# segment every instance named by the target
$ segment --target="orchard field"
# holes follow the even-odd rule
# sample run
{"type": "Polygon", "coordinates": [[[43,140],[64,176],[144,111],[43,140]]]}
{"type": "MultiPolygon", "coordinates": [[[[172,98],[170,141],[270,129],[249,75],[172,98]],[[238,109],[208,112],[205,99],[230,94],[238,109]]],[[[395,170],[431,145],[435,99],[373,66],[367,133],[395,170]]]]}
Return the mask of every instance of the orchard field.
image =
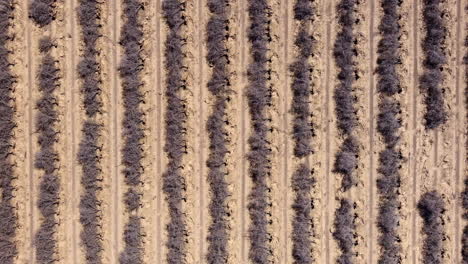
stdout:
{"type": "Polygon", "coordinates": [[[49,0],[0,0],[0,264],[208,263],[263,263],[448,264],[468,263],[468,168],[467,164],[468,100],[468,0],[49,0]]]}

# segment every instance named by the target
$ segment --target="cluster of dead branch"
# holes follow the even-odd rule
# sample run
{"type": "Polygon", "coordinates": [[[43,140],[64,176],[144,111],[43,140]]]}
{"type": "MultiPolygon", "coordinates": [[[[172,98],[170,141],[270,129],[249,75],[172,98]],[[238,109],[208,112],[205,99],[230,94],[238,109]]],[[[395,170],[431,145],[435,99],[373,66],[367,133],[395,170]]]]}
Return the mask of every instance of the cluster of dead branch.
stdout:
{"type": "Polygon", "coordinates": [[[420,86],[423,93],[425,93],[424,102],[426,106],[426,112],[424,116],[426,129],[434,129],[446,122],[448,114],[444,102],[444,90],[441,86],[444,78],[443,73],[443,66],[447,63],[445,51],[443,47],[445,39],[447,35],[447,30],[444,19],[444,14],[441,9],[440,5],[443,0],[423,0],[423,19],[425,27],[425,37],[422,43],[422,48],[424,52],[424,72],[420,79],[420,86]]]}
{"type": "Polygon", "coordinates": [[[36,155],[34,164],[36,168],[43,171],[39,185],[40,192],[37,204],[42,220],[35,237],[36,255],[36,261],[39,263],[51,263],[56,261],[57,245],[56,235],[58,222],[58,208],[60,201],[60,179],[58,173],[59,156],[55,148],[57,144],[59,132],[56,127],[59,121],[59,115],[57,109],[57,99],[55,94],[60,85],[60,70],[57,65],[58,63],[51,54],[54,44],[49,37],[45,37],[40,40],[39,46],[42,56],[37,77],[40,96],[36,103],[37,116],[36,119],[36,131],[38,135],[38,142],[39,149],[36,155]]]}
{"type": "Polygon", "coordinates": [[[206,258],[209,263],[227,263],[229,254],[228,250],[229,226],[229,222],[230,210],[227,203],[227,199],[231,194],[228,189],[226,159],[228,152],[227,146],[229,142],[228,135],[225,126],[230,123],[226,114],[226,107],[232,93],[230,82],[230,75],[228,67],[230,63],[229,55],[226,42],[229,37],[229,17],[230,5],[228,0],[209,0],[208,5],[211,15],[207,25],[206,33],[207,37],[206,41],[207,45],[207,60],[211,68],[212,72],[211,78],[208,82],[208,89],[214,97],[214,104],[206,126],[209,136],[209,145],[210,153],[207,161],[208,173],[208,181],[210,185],[210,198],[209,211],[212,220],[209,227],[207,240],[209,241],[208,252],[206,258]]]}
{"type": "MultiPolygon", "coordinates": [[[[299,26],[295,41],[298,52],[296,60],[290,66],[290,70],[292,74],[292,89],[293,95],[292,104],[293,124],[294,156],[298,158],[307,158],[312,152],[311,140],[314,134],[311,118],[312,114],[310,107],[310,98],[313,92],[311,77],[312,67],[309,61],[313,55],[314,39],[310,32],[310,27],[312,23],[314,14],[313,1],[309,0],[297,0],[294,6],[294,19],[299,22],[299,26]]],[[[292,238],[293,244],[292,253],[295,263],[312,263],[313,259],[312,254],[313,222],[311,214],[313,207],[313,203],[311,195],[312,187],[315,182],[309,165],[303,162],[297,168],[292,177],[292,186],[295,194],[295,198],[292,207],[294,211],[294,216],[292,224],[292,238]]]]}
{"type": "MultiPolygon", "coordinates": [[[[462,241],[462,258],[464,263],[468,263],[468,224],[466,224],[463,230],[462,241]]],[[[468,178],[465,177],[464,184],[465,187],[461,195],[462,207],[465,210],[463,216],[464,220],[468,220],[468,178]]],[[[465,65],[465,80],[466,84],[465,89],[465,102],[468,102],[468,53],[463,57],[463,62],[465,65]]],[[[465,40],[465,47],[468,47],[468,34],[465,40]]],[[[468,150],[468,140],[465,146],[468,150]]],[[[466,6],[464,10],[468,10],[468,6],[466,6]]],[[[466,117],[468,121],[468,112],[466,117]]],[[[468,29],[468,24],[467,27],[468,29]]],[[[468,161],[468,156],[467,159],[468,161]]]]}
{"type": "Polygon", "coordinates": [[[418,203],[418,209],[423,221],[422,231],[425,236],[423,243],[422,253],[423,259],[423,263],[434,264],[440,264],[444,262],[445,251],[443,246],[443,242],[446,238],[444,227],[445,223],[444,222],[443,215],[446,210],[445,207],[445,203],[441,195],[436,191],[430,191],[422,195],[418,203]]]}
{"type": "Polygon", "coordinates": [[[46,26],[50,24],[56,17],[56,11],[55,9],[57,0],[33,0],[30,5],[29,8],[29,18],[31,19],[40,27],[46,26]]]}
{"type": "Polygon", "coordinates": [[[255,263],[268,263],[272,255],[272,249],[270,245],[272,237],[268,229],[271,222],[271,201],[269,195],[271,189],[268,185],[267,180],[271,173],[271,163],[270,156],[272,150],[268,135],[271,128],[270,121],[267,114],[268,108],[271,104],[272,95],[271,88],[268,82],[271,78],[271,70],[269,66],[269,56],[267,52],[269,48],[269,43],[272,39],[270,26],[271,14],[271,8],[266,0],[248,0],[248,14],[250,21],[250,25],[248,29],[248,38],[250,46],[251,61],[247,70],[248,84],[246,92],[250,114],[251,134],[248,140],[249,150],[247,157],[249,164],[249,173],[252,183],[252,187],[249,196],[248,207],[250,218],[250,223],[248,234],[250,241],[249,259],[255,263]]]}
{"type": "Polygon", "coordinates": [[[380,231],[379,236],[379,244],[382,248],[379,258],[379,263],[384,264],[397,263],[401,263],[401,240],[397,231],[399,224],[401,204],[399,200],[400,175],[399,172],[403,158],[401,152],[396,148],[400,138],[399,131],[401,124],[401,110],[400,105],[394,95],[401,92],[400,78],[397,72],[397,65],[401,63],[400,54],[400,30],[398,9],[402,1],[394,0],[389,0],[381,3],[383,14],[379,27],[381,38],[379,42],[377,51],[378,55],[376,72],[378,76],[377,89],[380,96],[379,107],[379,113],[377,119],[377,129],[383,139],[386,148],[380,152],[378,172],[382,175],[377,180],[377,185],[379,196],[379,211],[377,224],[380,231]]]}
{"type": "Polygon", "coordinates": [[[166,170],[163,175],[163,188],[168,206],[170,219],[166,227],[168,238],[166,243],[167,251],[167,262],[173,264],[186,263],[187,252],[188,232],[185,212],[182,207],[183,203],[186,199],[187,183],[182,171],[184,167],[183,158],[187,153],[186,127],[187,119],[187,110],[186,101],[181,93],[188,89],[186,80],[184,76],[187,71],[187,66],[185,62],[186,55],[183,49],[186,44],[187,39],[183,36],[183,29],[188,21],[185,16],[186,4],[185,0],[164,0],[162,4],[164,20],[168,28],[168,33],[164,48],[166,76],[166,86],[165,95],[167,99],[165,115],[165,141],[164,150],[168,158],[168,162],[166,170]]]}
{"type": "Polygon", "coordinates": [[[353,173],[357,166],[358,148],[357,141],[352,132],[357,125],[357,111],[355,107],[356,97],[353,93],[353,84],[358,74],[355,65],[355,57],[357,54],[355,44],[355,37],[353,33],[353,29],[356,22],[355,16],[356,0],[343,0],[337,5],[338,20],[340,28],[337,34],[333,50],[333,54],[338,70],[338,74],[337,78],[339,83],[334,92],[335,108],[335,112],[337,116],[337,126],[345,141],[340,148],[335,160],[334,171],[342,175],[342,188],[345,192],[357,182],[353,173]]]}
{"type": "Polygon", "coordinates": [[[13,95],[14,87],[16,80],[15,76],[11,73],[11,62],[9,58],[10,51],[7,45],[12,38],[9,31],[12,25],[13,10],[14,8],[12,0],[7,0],[2,2],[2,6],[0,9],[0,39],[0,145],[0,240],[0,263],[13,264],[18,253],[15,239],[18,222],[16,208],[13,202],[15,188],[13,183],[16,177],[14,173],[15,163],[12,158],[14,145],[14,131],[16,124],[14,117],[16,109],[15,106],[15,99],[13,95]]]}
{"type": "MultiPolygon", "coordinates": [[[[338,17],[338,23],[340,27],[337,34],[333,49],[333,54],[338,71],[337,78],[339,82],[334,91],[335,109],[338,130],[344,139],[335,157],[334,168],[334,172],[342,175],[342,179],[341,188],[343,192],[347,191],[353,186],[357,184],[357,178],[354,173],[358,165],[359,146],[357,138],[354,135],[354,130],[358,123],[357,112],[355,106],[357,99],[353,92],[355,81],[359,74],[355,65],[355,58],[357,55],[357,40],[353,33],[354,27],[357,22],[355,15],[358,3],[356,0],[343,0],[336,6],[338,17]]],[[[347,198],[339,198],[340,206],[335,213],[335,218],[334,223],[335,229],[333,236],[337,242],[341,253],[337,259],[337,263],[352,263],[355,254],[353,249],[356,240],[355,219],[353,215],[353,202],[347,198]]]]}
{"type": "Polygon", "coordinates": [[[313,259],[312,252],[313,254],[312,239],[314,236],[314,225],[311,213],[313,206],[313,200],[311,195],[311,191],[316,181],[312,175],[314,171],[309,168],[309,166],[303,163],[297,168],[292,177],[292,188],[296,195],[292,207],[295,213],[292,222],[292,238],[293,244],[292,255],[294,259],[294,263],[300,264],[301,263],[312,263],[313,259]]]}
{"type": "Polygon", "coordinates": [[[335,217],[334,222],[335,230],[333,233],[333,237],[337,240],[338,246],[341,250],[341,254],[337,257],[336,262],[338,264],[350,264],[354,263],[353,259],[355,255],[353,248],[356,244],[356,216],[353,212],[357,205],[349,200],[344,198],[339,200],[339,207],[335,213],[335,217]]]}
{"type": "Polygon", "coordinates": [[[144,113],[141,108],[144,103],[144,95],[141,89],[143,82],[141,78],[141,72],[144,67],[144,61],[142,52],[143,46],[143,26],[141,21],[141,13],[144,8],[144,3],[139,0],[123,0],[123,18],[124,22],[121,28],[121,35],[119,44],[123,47],[123,56],[119,68],[119,73],[122,80],[122,95],[124,111],[122,125],[123,130],[122,135],[123,139],[122,158],[124,181],[128,188],[124,196],[124,202],[126,209],[130,214],[130,218],[124,229],[124,238],[125,244],[123,252],[120,255],[120,263],[124,264],[137,263],[141,263],[143,256],[143,238],[144,234],[141,225],[141,216],[138,215],[138,211],[142,204],[141,198],[142,198],[141,188],[142,182],[141,176],[144,170],[142,162],[144,156],[142,139],[144,138],[144,113]]]}
{"type": "Polygon", "coordinates": [[[82,131],[82,137],[78,151],[78,161],[82,168],[82,176],[81,180],[82,192],[79,205],[80,215],[80,222],[82,226],[82,230],[80,235],[81,243],[84,248],[85,259],[87,263],[99,264],[102,263],[102,253],[103,249],[102,238],[102,209],[98,194],[102,188],[101,184],[102,180],[102,171],[100,164],[102,157],[101,153],[102,145],[99,141],[101,137],[102,125],[95,120],[95,115],[102,112],[102,104],[101,93],[102,93],[100,73],[100,64],[98,61],[98,56],[100,52],[97,48],[97,40],[102,36],[100,20],[100,3],[96,0],[80,0],[78,10],[78,21],[81,28],[81,37],[84,49],[81,59],[78,65],[78,74],[82,81],[80,89],[83,100],[82,104],[85,109],[86,119],[83,124],[82,131]]]}

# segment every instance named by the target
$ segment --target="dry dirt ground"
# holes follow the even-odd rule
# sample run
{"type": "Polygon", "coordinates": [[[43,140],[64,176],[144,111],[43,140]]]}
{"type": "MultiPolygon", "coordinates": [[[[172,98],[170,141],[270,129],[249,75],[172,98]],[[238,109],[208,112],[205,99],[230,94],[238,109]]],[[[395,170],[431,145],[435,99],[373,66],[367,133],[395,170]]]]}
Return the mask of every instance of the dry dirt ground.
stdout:
{"type": "MultiPolygon", "coordinates": [[[[399,98],[402,107],[403,125],[402,148],[406,159],[401,168],[402,181],[401,194],[403,204],[400,234],[403,241],[403,263],[421,263],[421,220],[415,208],[421,192],[436,189],[444,195],[448,207],[445,214],[447,239],[444,243],[446,254],[445,263],[461,263],[461,235],[465,222],[461,217],[463,210],[458,199],[467,173],[466,152],[467,122],[465,66],[461,62],[466,49],[463,44],[466,34],[466,0],[447,0],[443,8],[448,12],[449,39],[445,42],[448,53],[448,65],[444,68],[445,78],[444,87],[449,113],[449,122],[434,132],[426,132],[422,122],[424,108],[417,82],[422,70],[421,41],[423,37],[420,0],[404,0],[401,9],[403,62],[398,69],[404,88],[399,98]]],[[[78,210],[81,170],[77,164],[76,157],[84,115],[76,70],[80,55],[80,31],[76,18],[77,0],[59,1],[56,19],[49,28],[39,29],[28,18],[28,1],[17,1],[15,12],[13,50],[14,73],[19,77],[15,95],[17,102],[17,122],[15,153],[18,171],[16,204],[18,209],[19,224],[18,237],[19,263],[35,264],[35,254],[32,240],[40,219],[36,204],[40,173],[33,167],[34,157],[38,147],[35,131],[35,101],[38,95],[35,75],[38,67],[38,38],[48,34],[58,41],[57,51],[63,78],[58,96],[60,109],[60,174],[62,186],[58,233],[59,263],[75,264],[84,263],[82,248],[79,242],[80,227],[78,210]]],[[[315,200],[313,215],[315,234],[313,242],[315,263],[334,263],[338,250],[332,235],[334,212],[337,206],[335,198],[339,188],[340,176],[331,171],[338,142],[333,95],[337,72],[332,53],[337,27],[335,11],[336,0],[317,0],[315,4],[318,19],[313,23],[314,36],[317,40],[313,62],[314,93],[311,104],[316,130],[313,145],[316,152],[307,159],[314,170],[317,181],[312,194],[315,200]]],[[[291,136],[291,77],[288,67],[295,57],[294,38],[297,26],[293,16],[293,0],[272,0],[272,39],[273,105],[270,112],[273,125],[273,164],[271,180],[273,246],[275,263],[293,263],[291,233],[293,192],[291,188],[291,175],[298,162],[292,154],[293,144],[291,136]]],[[[147,0],[144,12],[145,50],[144,89],[146,101],[143,107],[146,113],[143,211],[145,263],[164,263],[166,234],[164,227],[169,218],[161,181],[167,159],[164,152],[164,111],[165,107],[163,46],[167,30],[162,17],[161,0],[147,0]]],[[[208,155],[208,136],[205,126],[212,100],[206,87],[210,72],[205,56],[205,29],[209,14],[205,0],[188,1],[187,14],[189,63],[188,90],[188,151],[184,172],[188,181],[188,199],[184,207],[188,211],[189,249],[188,263],[204,263],[207,250],[206,237],[210,220],[208,209],[210,195],[205,161],[208,155]]],[[[361,0],[358,12],[361,22],[356,29],[359,36],[358,67],[362,76],[355,85],[358,98],[359,133],[362,145],[359,158],[359,184],[349,195],[357,204],[358,255],[356,263],[377,263],[379,252],[376,223],[378,196],[376,188],[378,154],[384,145],[376,129],[378,95],[374,71],[376,64],[380,6],[377,1],[361,0]]],[[[103,148],[103,190],[100,194],[104,209],[103,218],[104,263],[118,263],[118,256],[123,248],[122,233],[126,218],[122,198],[125,188],[121,171],[121,119],[123,112],[120,81],[117,70],[122,52],[119,42],[122,11],[120,0],[103,1],[102,17],[104,37],[100,41],[103,87],[104,113],[101,120],[104,125],[103,148]]],[[[248,237],[249,215],[246,207],[251,181],[248,176],[246,157],[249,132],[249,114],[244,90],[247,84],[246,70],[250,59],[246,30],[249,24],[246,8],[247,0],[232,1],[230,51],[233,64],[232,83],[235,94],[228,106],[230,124],[227,129],[231,138],[228,161],[230,198],[229,202],[232,212],[229,246],[230,263],[248,263],[248,237]]]]}

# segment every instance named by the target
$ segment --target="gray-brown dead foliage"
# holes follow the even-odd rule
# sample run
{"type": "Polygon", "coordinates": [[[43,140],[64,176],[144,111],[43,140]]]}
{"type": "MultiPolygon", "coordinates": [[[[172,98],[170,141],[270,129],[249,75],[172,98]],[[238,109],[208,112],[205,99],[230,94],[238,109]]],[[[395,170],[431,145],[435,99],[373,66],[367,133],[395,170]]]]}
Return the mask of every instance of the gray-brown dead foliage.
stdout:
{"type": "Polygon", "coordinates": [[[175,264],[186,263],[188,237],[188,233],[185,213],[182,208],[182,203],[186,198],[186,193],[187,185],[182,170],[183,166],[182,162],[182,158],[187,152],[186,128],[187,114],[186,103],[180,93],[188,88],[183,75],[187,68],[184,58],[187,55],[181,50],[186,43],[186,39],[182,35],[182,29],[187,23],[184,13],[186,6],[185,1],[179,0],[164,0],[162,4],[164,20],[169,30],[165,45],[164,53],[166,74],[165,93],[167,100],[167,104],[165,114],[165,141],[164,150],[169,159],[166,170],[163,175],[163,190],[165,194],[169,209],[170,220],[166,227],[168,238],[166,243],[167,251],[166,259],[171,264],[175,264]]]}
{"type": "Polygon", "coordinates": [[[14,116],[16,110],[15,105],[15,99],[13,95],[16,78],[11,71],[11,64],[9,55],[11,52],[8,47],[8,43],[12,38],[9,31],[12,25],[12,21],[14,8],[13,1],[4,0],[0,9],[0,28],[3,28],[0,32],[0,176],[0,263],[13,264],[18,254],[16,242],[17,226],[18,228],[17,209],[13,201],[15,188],[14,181],[16,177],[14,173],[15,162],[13,160],[14,136],[14,130],[16,127],[14,116]]]}
{"type": "Polygon", "coordinates": [[[423,221],[422,233],[424,234],[423,245],[422,249],[423,263],[432,264],[440,264],[444,262],[445,254],[443,243],[446,238],[443,215],[446,211],[445,207],[445,203],[441,195],[436,191],[431,191],[423,194],[420,199],[417,206],[421,217],[423,221]]]}
{"type": "Polygon", "coordinates": [[[210,11],[210,19],[208,20],[206,32],[207,36],[207,59],[212,71],[212,75],[208,82],[208,89],[215,98],[214,104],[206,125],[209,137],[209,147],[210,151],[208,159],[206,163],[208,168],[208,181],[210,185],[210,189],[211,197],[209,205],[209,210],[212,220],[209,226],[207,239],[209,243],[206,259],[209,263],[227,263],[229,254],[228,249],[230,209],[227,204],[227,199],[231,195],[228,190],[226,158],[228,151],[227,146],[229,142],[228,135],[225,127],[228,123],[226,109],[227,103],[231,94],[229,70],[228,68],[230,61],[226,42],[229,37],[229,16],[230,6],[229,1],[223,0],[210,0],[207,4],[210,11]]]}

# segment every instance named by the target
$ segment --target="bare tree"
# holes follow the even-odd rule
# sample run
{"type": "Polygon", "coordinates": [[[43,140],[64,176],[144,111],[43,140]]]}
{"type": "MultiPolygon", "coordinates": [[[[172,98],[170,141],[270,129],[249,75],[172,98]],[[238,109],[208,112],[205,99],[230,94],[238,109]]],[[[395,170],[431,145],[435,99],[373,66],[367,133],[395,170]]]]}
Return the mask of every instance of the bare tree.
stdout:
{"type": "Polygon", "coordinates": [[[187,152],[186,128],[187,116],[186,103],[184,99],[181,95],[181,91],[188,89],[186,81],[182,74],[188,69],[184,57],[186,56],[182,49],[187,40],[182,35],[182,30],[187,21],[183,13],[186,8],[186,2],[182,0],[164,0],[162,4],[164,19],[169,31],[166,39],[164,52],[166,73],[165,93],[167,100],[167,105],[165,113],[165,141],[164,150],[168,158],[168,162],[166,170],[163,175],[163,190],[165,194],[169,209],[170,220],[166,227],[168,238],[166,245],[168,250],[166,259],[170,264],[186,263],[188,234],[185,211],[182,208],[182,204],[186,197],[187,184],[184,176],[182,172],[183,165],[182,158],[187,152]]]}
{"type": "Polygon", "coordinates": [[[14,173],[15,163],[13,159],[14,137],[14,130],[16,126],[14,115],[16,111],[15,100],[13,94],[16,77],[12,74],[10,57],[9,42],[12,38],[8,30],[12,27],[13,7],[13,1],[7,0],[2,2],[2,7],[0,10],[0,39],[0,139],[0,234],[0,263],[13,264],[18,254],[16,242],[17,226],[18,228],[17,209],[12,200],[14,197],[14,181],[16,177],[14,173]]]}

